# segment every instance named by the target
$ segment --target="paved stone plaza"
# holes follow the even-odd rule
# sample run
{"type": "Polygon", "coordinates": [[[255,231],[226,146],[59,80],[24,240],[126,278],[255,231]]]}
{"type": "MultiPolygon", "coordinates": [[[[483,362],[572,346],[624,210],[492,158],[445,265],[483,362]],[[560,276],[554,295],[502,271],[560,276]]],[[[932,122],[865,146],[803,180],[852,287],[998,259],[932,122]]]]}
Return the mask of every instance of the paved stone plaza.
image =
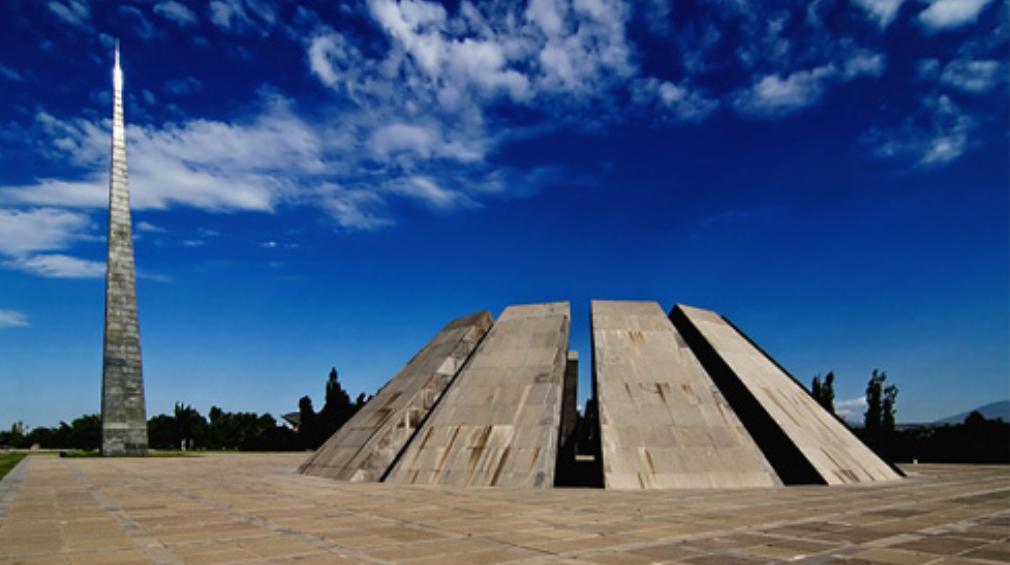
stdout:
{"type": "Polygon", "coordinates": [[[469,489],[346,483],[295,473],[306,454],[292,454],[226,454],[189,458],[62,459],[54,456],[30,456],[0,484],[0,563],[275,563],[396,563],[473,564],[511,561],[521,563],[743,563],[791,560],[824,563],[1010,563],[1010,467],[908,466],[909,480],[865,485],[719,490],[646,491],[469,489]]]}

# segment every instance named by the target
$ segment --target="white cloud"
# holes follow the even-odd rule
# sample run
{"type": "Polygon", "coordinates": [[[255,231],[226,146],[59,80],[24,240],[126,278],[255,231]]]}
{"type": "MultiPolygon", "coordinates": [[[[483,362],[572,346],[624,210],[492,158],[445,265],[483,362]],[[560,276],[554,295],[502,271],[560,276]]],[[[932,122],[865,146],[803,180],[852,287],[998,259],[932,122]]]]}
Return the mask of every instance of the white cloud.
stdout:
{"type": "Polygon", "coordinates": [[[0,309],[0,329],[4,328],[19,327],[26,327],[30,325],[27,315],[17,311],[6,309],[0,309]]]}
{"type": "Polygon", "coordinates": [[[473,205],[473,201],[463,194],[453,190],[444,188],[431,179],[423,176],[414,176],[396,181],[390,185],[394,192],[420,200],[433,208],[445,210],[464,205],[473,205]]]}
{"type": "Polygon", "coordinates": [[[73,241],[87,237],[93,225],[87,214],[79,212],[49,208],[40,208],[25,210],[0,208],[0,254],[16,256],[20,256],[38,251],[61,249],[68,247],[73,241]]]}
{"type": "Polygon", "coordinates": [[[241,0],[214,0],[208,6],[210,21],[222,29],[229,29],[252,23],[241,0]]]}
{"type": "Polygon", "coordinates": [[[119,13],[132,19],[132,21],[128,23],[127,28],[143,40],[147,40],[156,37],[160,34],[159,30],[150,22],[141,10],[134,6],[126,5],[119,6],[119,13]]]}
{"type": "MultiPolygon", "coordinates": [[[[553,170],[513,170],[495,163],[503,144],[560,127],[596,128],[621,119],[702,122],[726,100],[742,114],[776,118],[818,103],[830,89],[861,76],[881,76],[886,58],[848,36],[836,36],[825,27],[826,7],[776,11],[762,18],[745,2],[723,2],[690,33],[682,34],[676,17],[665,21],[682,51],[683,69],[652,77],[638,65],[642,59],[628,35],[631,6],[618,0],[533,0],[525,5],[500,3],[476,6],[466,1],[450,8],[424,0],[368,0],[354,18],[372,19],[371,38],[359,33],[366,26],[353,25],[345,35],[323,25],[304,8],[278,25],[277,9],[259,0],[215,0],[206,5],[209,20],[224,31],[269,33],[273,25],[303,42],[306,68],[332,95],[331,103],[309,115],[279,96],[266,95],[262,109],[235,121],[190,119],[156,125],[127,127],[133,207],[139,210],[189,206],[210,211],[274,211],[283,206],[316,206],[347,229],[376,229],[394,223],[389,206],[398,200],[416,201],[438,211],[481,205],[488,196],[530,195],[540,186],[573,176],[553,170]],[[703,87],[708,70],[723,72],[730,67],[746,67],[746,84],[718,93],[703,87]],[[739,58],[712,59],[724,25],[729,38],[740,36],[739,58]],[[524,116],[521,128],[511,121],[516,114],[524,116]]],[[[107,203],[108,122],[98,120],[64,119],[39,111],[30,139],[42,155],[77,168],[76,174],[0,188],[0,205],[101,208],[107,203]]],[[[900,0],[860,0],[860,5],[885,26],[901,8],[900,0]]],[[[181,1],[163,0],[154,7],[159,17],[190,20],[181,1]]],[[[167,90],[191,91],[198,81],[191,77],[165,86],[167,90]]]]}
{"type": "MultiPolygon", "coordinates": [[[[277,202],[294,189],[293,176],[322,171],[323,134],[291,113],[285,101],[271,98],[262,114],[247,122],[238,123],[198,120],[162,126],[128,126],[127,138],[132,208],[137,209],[163,209],[178,204],[216,211],[242,210],[272,211],[277,202]]],[[[82,181],[43,179],[33,184],[0,188],[0,203],[103,208],[107,203],[108,123],[79,120],[62,121],[43,113],[39,118],[51,144],[45,148],[54,158],[66,159],[88,171],[82,181]]]]}
{"type": "Polygon", "coordinates": [[[895,18],[904,0],[854,0],[855,4],[867,12],[878,23],[881,28],[886,28],[895,18]]]}
{"type": "Polygon", "coordinates": [[[40,276],[51,278],[97,278],[105,275],[105,262],[87,260],[60,254],[39,254],[25,257],[18,257],[2,262],[3,266],[19,270],[40,276]]]}
{"type": "Polygon", "coordinates": [[[182,3],[172,0],[167,0],[156,4],[153,8],[153,12],[158,15],[174,22],[181,27],[193,25],[197,23],[197,17],[194,12],[182,3]]]}
{"type": "Polygon", "coordinates": [[[471,144],[471,140],[459,140],[447,139],[437,124],[421,125],[394,123],[374,130],[368,138],[367,146],[373,157],[382,160],[394,159],[398,155],[408,154],[408,156],[422,159],[443,158],[465,163],[482,160],[487,148],[471,144]]]}
{"type": "Polygon", "coordinates": [[[90,28],[90,8],[87,0],[51,0],[46,4],[49,10],[64,22],[77,27],[86,28],[90,28]]]}
{"type": "Polygon", "coordinates": [[[976,22],[980,14],[992,0],[929,0],[930,5],[918,15],[919,22],[927,31],[936,32],[955,29],[976,22]]]}
{"type": "Polygon", "coordinates": [[[0,262],[0,266],[11,268],[46,277],[73,278],[99,276],[103,273],[104,263],[89,261],[61,254],[39,254],[39,252],[66,249],[79,240],[95,239],[92,222],[87,214],[82,212],[49,208],[36,208],[24,210],[5,208],[0,208],[0,254],[8,257],[0,262]]]}
{"type": "Polygon", "coordinates": [[[776,74],[764,76],[755,82],[752,87],[739,93],[735,101],[736,108],[743,113],[760,116],[775,116],[785,114],[813,104],[819,100],[825,88],[825,82],[837,76],[837,71],[832,66],[822,66],[811,69],[797,71],[785,76],[776,74]]]}
{"type": "Polygon", "coordinates": [[[880,76],[884,70],[885,60],[883,55],[862,49],[857,49],[848,54],[840,63],[840,68],[832,63],[808,69],[795,71],[787,75],[775,74],[766,75],[755,81],[751,87],[737,92],[734,99],[735,108],[742,113],[762,117],[776,117],[790,113],[817,103],[828,88],[834,84],[849,81],[862,76],[880,76]]]}
{"type": "Polygon", "coordinates": [[[659,115],[668,115],[679,121],[690,122],[698,122],[703,120],[711,114],[719,105],[719,100],[708,97],[696,90],[667,81],[660,81],[654,78],[637,81],[633,86],[633,100],[638,104],[646,104],[656,108],[659,115]]]}
{"type": "Polygon", "coordinates": [[[844,62],[842,71],[844,79],[848,80],[864,75],[869,76],[878,77],[883,73],[886,61],[884,55],[866,50],[859,50],[850,55],[844,62]]]}
{"type": "Polygon", "coordinates": [[[136,224],[136,230],[140,232],[155,233],[164,233],[168,231],[164,228],[145,221],[141,221],[136,224]]]}
{"type": "Polygon", "coordinates": [[[276,12],[270,3],[259,0],[213,0],[208,6],[209,20],[223,30],[238,33],[258,32],[262,35],[267,35],[276,20],[276,12]]]}
{"type": "Polygon", "coordinates": [[[949,86],[968,93],[979,94],[990,92],[1000,82],[1006,79],[1007,71],[1007,65],[996,60],[978,60],[956,59],[946,65],[940,75],[940,82],[949,86]]]}
{"type": "Polygon", "coordinates": [[[969,135],[975,127],[975,120],[963,111],[946,96],[929,96],[923,102],[920,112],[908,118],[901,127],[893,130],[873,129],[863,136],[863,141],[872,146],[875,155],[882,158],[910,158],[916,167],[931,167],[949,164],[964,154],[969,148],[969,135]]]}
{"type": "Polygon", "coordinates": [[[378,193],[365,190],[349,190],[333,183],[324,183],[317,190],[321,205],[342,227],[363,230],[374,230],[392,225],[393,221],[376,210],[380,210],[384,205],[384,200],[378,193]]]}
{"type": "Polygon", "coordinates": [[[834,404],[836,414],[844,420],[857,421],[868,406],[864,395],[853,399],[837,401],[834,404]]]}

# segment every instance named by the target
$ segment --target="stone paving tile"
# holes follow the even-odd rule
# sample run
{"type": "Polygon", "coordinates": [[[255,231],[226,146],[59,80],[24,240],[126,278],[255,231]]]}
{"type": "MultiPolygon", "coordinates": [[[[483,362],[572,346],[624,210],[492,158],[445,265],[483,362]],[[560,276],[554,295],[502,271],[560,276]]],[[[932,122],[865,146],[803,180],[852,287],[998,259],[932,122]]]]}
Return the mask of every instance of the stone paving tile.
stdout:
{"type": "Polygon", "coordinates": [[[28,457],[15,486],[5,490],[5,513],[0,524],[0,565],[33,564],[155,563],[159,564],[388,563],[418,564],[553,563],[637,564],[644,563],[761,563],[785,561],[833,564],[1010,563],[1010,468],[990,466],[915,466],[907,480],[877,485],[751,489],[620,492],[585,489],[520,490],[510,489],[454,489],[376,484],[347,484],[294,473],[304,454],[212,454],[194,459],[63,459],[47,456],[28,457]]]}

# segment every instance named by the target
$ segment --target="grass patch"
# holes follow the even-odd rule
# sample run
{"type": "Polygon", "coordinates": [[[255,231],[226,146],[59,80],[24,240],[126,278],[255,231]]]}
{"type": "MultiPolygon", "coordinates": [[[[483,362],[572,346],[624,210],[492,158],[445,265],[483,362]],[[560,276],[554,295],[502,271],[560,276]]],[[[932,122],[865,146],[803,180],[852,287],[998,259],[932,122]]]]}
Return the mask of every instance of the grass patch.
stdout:
{"type": "Polygon", "coordinates": [[[27,454],[22,453],[0,453],[0,479],[7,475],[27,454]]]}

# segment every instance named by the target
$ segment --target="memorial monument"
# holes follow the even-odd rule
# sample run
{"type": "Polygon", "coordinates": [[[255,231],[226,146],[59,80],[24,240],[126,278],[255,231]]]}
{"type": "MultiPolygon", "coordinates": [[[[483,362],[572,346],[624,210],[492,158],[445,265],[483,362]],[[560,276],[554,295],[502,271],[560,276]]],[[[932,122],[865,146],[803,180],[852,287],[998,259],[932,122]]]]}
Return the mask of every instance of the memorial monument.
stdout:
{"type": "Polygon", "coordinates": [[[137,309],[134,259],[129,198],[122,89],[123,79],[117,41],[113,74],[113,108],[109,206],[108,245],[106,283],[101,417],[102,423],[102,455],[145,455],[148,447],[147,426],[137,309]]]}
{"type": "Polygon", "coordinates": [[[678,305],[667,316],[656,302],[593,301],[590,308],[592,347],[592,400],[581,420],[589,445],[578,445],[576,416],[578,354],[568,350],[570,315],[568,302],[511,306],[494,323],[485,312],[452,322],[350,421],[301,467],[302,472],[344,480],[456,486],[514,487],[595,486],[616,489],[772,487],[799,484],[831,485],[896,480],[903,475],[860,441],[843,422],[820,406],[793,377],[735,326],[715,312],[678,305]]]}

